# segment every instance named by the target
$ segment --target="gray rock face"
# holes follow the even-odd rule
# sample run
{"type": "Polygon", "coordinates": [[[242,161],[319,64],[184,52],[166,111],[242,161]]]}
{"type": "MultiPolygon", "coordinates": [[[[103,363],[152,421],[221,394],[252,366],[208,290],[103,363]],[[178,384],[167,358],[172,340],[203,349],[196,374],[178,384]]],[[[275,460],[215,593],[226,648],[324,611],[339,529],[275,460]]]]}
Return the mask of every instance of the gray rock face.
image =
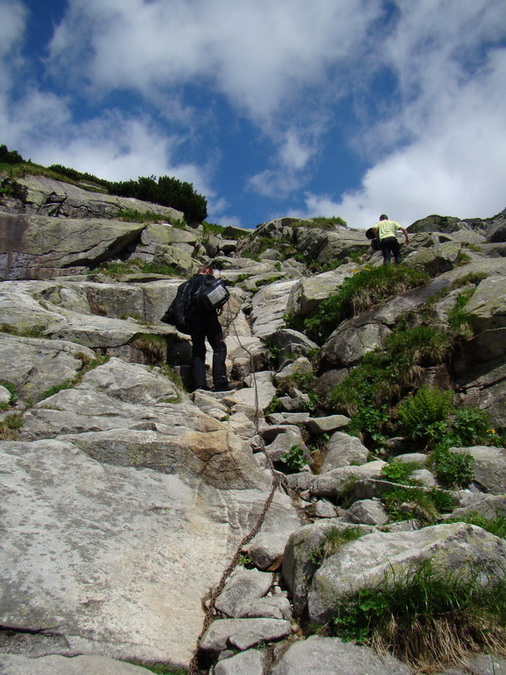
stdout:
{"type": "Polygon", "coordinates": [[[215,604],[216,609],[227,615],[228,617],[237,618],[245,616],[252,601],[262,598],[269,590],[273,582],[273,575],[254,569],[250,570],[242,568],[237,568],[227,583],[224,589],[218,598],[215,604]]]}
{"type": "Polygon", "coordinates": [[[74,343],[56,340],[50,340],[16,337],[0,332],[0,380],[12,384],[18,396],[35,401],[39,400],[43,393],[74,379],[84,366],[93,362],[97,356],[92,350],[74,343]]]}
{"type": "Polygon", "coordinates": [[[277,282],[261,288],[259,292],[255,294],[252,304],[252,310],[253,334],[258,337],[262,338],[266,338],[273,333],[279,328],[284,326],[283,315],[286,313],[291,289],[296,282],[291,280],[277,282]]]}
{"type": "MultiPolygon", "coordinates": [[[[318,566],[317,562],[319,549],[327,539],[330,532],[334,529],[343,530],[354,526],[342,522],[338,519],[329,519],[304,526],[295,531],[288,540],[283,560],[282,571],[283,578],[292,596],[292,601],[295,615],[300,616],[306,607],[308,590],[313,576],[318,566]]],[[[371,532],[372,528],[365,526],[358,526],[365,532],[371,532]]]]}
{"type": "Polygon", "coordinates": [[[15,182],[25,190],[24,204],[26,213],[72,218],[107,218],[114,217],[121,210],[128,211],[135,210],[165,215],[170,223],[184,219],[184,215],[180,211],[153,203],[145,202],[132,198],[125,198],[98,192],[91,192],[69,183],[59,181],[43,176],[28,176],[21,178],[17,178],[15,182]]]}
{"type": "Polygon", "coordinates": [[[451,270],[457,265],[458,258],[462,251],[463,245],[459,242],[448,242],[429,248],[420,248],[416,251],[408,255],[404,262],[410,266],[423,268],[432,276],[451,270]]]}
{"type": "Polygon", "coordinates": [[[389,519],[388,515],[382,504],[377,500],[372,499],[368,500],[357,500],[347,511],[345,518],[347,522],[359,524],[364,524],[374,526],[378,526],[385,525],[389,519]]]}
{"type": "Polygon", "coordinates": [[[338,289],[345,279],[351,276],[357,269],[357,265],[351,263],[341,266],[336,270],[315,275],[311,277],[301,279],[293,286],[288,303],[287,310],[295,315],[303,317],[314,314],[320,303],[330,295],[336,293],[338,289]]]}
{"type": "Polygon", "coordinates": [[[60,269],[98,264],[108,258],[120,253],[140,236],[144,226],[137,224],[113,220],[91,219],[84,221],[73,219],[62,220],[43,216],[22,216],[0,213],[0,228],[6,233],[3,237],[0,264],[0,277],[4,279],[44,279],[55,275],[60,269]]]}
{"type": "Polygon", "coordinates": [[[478,286],[475,292],[465,307],[470,316],[470,320],[475,331],[478,332],[495,328],[502,328],[506,327],[506,277],[502,276],[494,276],[483,280],[478,286]]]}
{"type": "Polygon", "coordinates": [[[321,469],[322,474],[337,468],[353,465],[364,465],[367,461],[368,453],[368,449],[362,444],[358,438],[336,430],[332,435],[329,441],[327,450],[324,454],[321,469]]]}
{"type": "Polygon", "coordinates": [[[213,675],[237,675],[238,672],[242,675],[264,675],[264,655],[258,650],[251,649],[240,653],[230,658],[225,659],[219,662],[214,668],[213,675]]]}
{"type": "MultiPolygon", "coordinates": [[[[261,491],[240,491],[229,494],[226,501],[220,492],[201,485],[192,487],[177,477],[146,469],[139,470],[97,463],[69,442],[47,441],[27,442],[2,442],[3,467],[10,475],[8,499],[4,506],[2,520],[5,530],[1,542],[0,572],[4,583],[4,593],[0,602],[0,621],[5,625],[36,630],[58,625],[58,634],[53,637],[33,637],[33,656],[55,653],[66,655],[87,652],[106,655],[113,653],[124,659],[169,661],[185,665],[190,657],[203,620],[202,608],[195,598],[202,598],[212,583],[217,581],[223,569],[223,562],[230,554],[229,529],[223,526],[223,520],[231,518],[238,534],[256,521],[263,499],[261,491]],[[238,506],[232,508],[231,496],[238,506]]],[[[269,516],[270,527],[278,528],[271,519],[287,518],[286,506],[278,498],[269,516]]]]}
{"type": "Polygon", "coordinates": [[[348,366],[353,364],[360,360],[366,353],[382,345],[390,332],[389,328],[380,323],[372,323],[359,326],[353,320],[348,322],[344,322],[331,336],[325,345],[324,350],[324,354],[330,363],[339,366],[348,366]]]}
{"type": "MultiPolygon", "coordinates": [[[[372,266],[381,264],[381,256],[372,257],[363,231],[283,219],[266,224],[239,243],[197,228],[173,228],[167,210],[153,206],[169,222],[143,225],[107,219],[121,203],[88,194],[82,212],[76,195],[56,190],[51,197],[37,181],[27,187],[25,204],[18,204],[17,216],[0,213],[0,277],[12,279],[0,283],[0,434],[12,440],[0,440],[2,499],[0,575],[4,583],[0,606],[0,638],[0,670],[40,668],[41,672],[139,672],[125,660],[187,666],[202,626],[205,602],[238,547],[258,569],[237,571],[218,600],[217,611],[232,618],[216,620],[204,638],[204,650],[221,653],[213,674],[269,675],[278,672],[397,672],[398,663],[379,661],[370,651],[332,639],[299,641],[284,653],[288,643],[262,651],[249,649],[260,642],[286,638],[295,628],[291,615],[303,616],[310,595],[312,618],[326,617],[334,600],[354,585],[373,583],[391,565],[400,570],[430,557],[450,569],[486,563],[493,572],[504,567],[504,543],[476,527],[448,524],[422,530],[417,520],[389,523],[379,498],[394,485],[381,477],[382,461],[367,462],[368,447],[340,430],[351,420],[326,407],[326,395],[370,349],[380,345],[404,315],[419,311],[439,290],[447,293],[434,304],[438,319],[444,326],[460,292],[478,286],[468,309],[476,332],[461,348],[450,368],[423,368],[422,380],[456,388],[460,402],[489,411],[497,428],[506,425],[502,280],[506,278],[505,243],[489,243],[492,221],[441,222],[444,230],[416,234],[409,259],[437,276],[426,285],[394,297],[339,325],[323,350],[301,332],[285,328],[285,314],[307,317],[362,266],[345,259],[363,251],[372,266]],[[228,371],[237,388],[232,391],[185,394],[166,361],[185,379],[188,373],[191,339],[159,321],[183,279],[138,271],[116,280],[97,267],[101,262],[138,261],[172,266],[183,278],[210,256],[215,257],[220,276],[236,284],[220,321],[226,333],[228,371]],[[314,275],[305,264],[284,257],[285,250],[297,251],[318,264],[344,260],[338,270],[314,275]],[[277,461],[295,446],[302,448],[308,463],[299,474],[277,461]],[[316,401],[296,376],[317,373],[322,408],[314,419],[316,401]],[[256,526],[275,476],[282,482],[254,539],[243,539],[256,526]],[[265,236],[281,238],[286,247],[270,247],[260,262],[237,257],[242,250],[263,253],[265,236]],[[334,529],[358,528],[365,536],[336,550],[334,529]],[[274,400],[283,413],[265,414],[274,400]],[[354,503],[346,510],[338,505],[344,496],[354,503]],[[299,514],[315,523],[301,528],[299,514]],[[69,387],[43,399],[50,388],[69,387]],[[284,475],[272,474],[271,459],[284,475]],[[461,267],[462,252],[472,260],[461,267]],[[231,657],[231,649],[248,650],[231,657]]],[[[476,457],[476,486],[458,493],[460,507],[455,516],[477,512],[491,518],[504,512],[504,454],[501,448],[463,448],[476,457]]],[[[389,454],[412,449],[408,439],[388,439],[384,445],[389,454]]],[[[433,476],[424,469],[420,475],[428,485],[433,476]]]]}
{"type": "Polygon", "coordinates": [[[242,650],[248,649],[265,640],[275,640],[288,636],[291,631],[291,625],[289,621],[283,620],[255,618],[251,619],[227,619],[214,621],[204,635],[201,641],[201,648],[205,651],[219,652],[229,646],[242,650]]]}
{"type": "Polygon", "coordinates": [[[338,638],[325,638],[313,636],[307,640],[298,642],[292,645],[272,671],[272,675],[304,675],[321,673],[327,675],[409,675],[413,672],[399,661],[390,655],[378,656],[372,649],[362,646],[358,646],[348,642],[344,642],[338,638]]]}
{"type": "Polygon", "coordinates": [[[57,655],[53,655],[33,658],[12,654],[0,654],[0,668],[3,675],[42,675],[148,675],[153,671],[127,663],[111,659],[107,657],[94,655],[81,655],[70,658],[57,655]]]}

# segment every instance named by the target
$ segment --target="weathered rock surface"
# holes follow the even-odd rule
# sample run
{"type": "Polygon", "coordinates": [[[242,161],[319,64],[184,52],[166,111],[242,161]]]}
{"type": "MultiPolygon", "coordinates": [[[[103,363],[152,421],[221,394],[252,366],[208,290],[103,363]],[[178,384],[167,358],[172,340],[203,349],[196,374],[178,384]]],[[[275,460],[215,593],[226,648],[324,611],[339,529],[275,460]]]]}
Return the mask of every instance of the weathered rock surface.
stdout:
{"type": "Polygon", "coordinates": [[[3,675],[42,675],[148,675],[153,672],[142,667],[111,659],[107,657],[94,655],[85,656],[65,657],[57,655],[52,655],[35,658],[31,658],[14,654],[0,654],[0,667],[3,675]]]}
{"type": "Polygon", "coordinates": [[[368,647],[360,646],[348,642],[344,642],[338,638],[325,638],[313,636],[307,640],[298,642],[292,645],[272,671],[272,675],[306,675],[310,673],[325,673],[325,675],[409,675],[413,672],[399,661],[390,655],[380,656],[368,647]]]}
{"type": "Polygon", "coordinates": [[[337,602],[344,600],[347,595],[360,589],[373,587],[393,574],[397,580],[405,573],[419,568],[423,561],[430,561],[436,570],[444,574],[458,569],[460,578],[467,574],[470,579],[477,570],[482,570],[482,575],[475,581],[485,586],[503,578],[506,568],[506,542],[477,527],[460,523],[427,527],[417,532],[387,533],[373,533],[341,546],[340,551],[326,559],[315,574],[308,595],[308,606],[310,619],[322,624],[331,616],[337,602]]]}
{"type": "MultiPolygon", "coordinates": [[[[290,314],[298,326],[361,267],[357,255],[373,267],[381,265],[381,254],[372,254],[364,232],[326,222],[277,219],[250,233],[174,227],[170,209],[69,190],[37,179],[26,185],[24,201],[4,200],[0,220],[0,292],[0,473],[6,498],[1,501],[0,575],[4,581],[0,612],[0,670],[34,672],[132,673],[144,671],[124,661],[187,666],[202,626],[207,599],[234,554],[241,552],[257,569],[235,571],[214,608],[219,618],[208,630],[203,643],[209,659],[221,658],[211,670],[215,675],[332,672],[355,673],[410,672],[403,665],[335,638],[312,638],[265,649],[262,643],[282,640],[293,632],[309,601],[311,619],[326,619],[334,601],[354,588],[376,583],[393,566],[397,571],[429,559],[450,570],[487,565],[481,581],[504,569],[505,543],[476,526],[448,524],[425,527],[410,513],[406,521],[392,522],[383,503],[384,494],[397,486],[381,474],[384,458],[426,462],[410,438],[386,438],[383,447],[344,433],[351,420],[329,405],[329,393],[370,350],[378,348],[406,316],[430,309],[439,327],[446,328],[463,291],[469,298],[463,310],[472,325],[473,337],[462,339],[446,365],[422,363],[419,381],[455,389],[458,405],[475,405],[489,413],[498,432],[506,425],[504,290],[506,271],[503,215],[488,220],[433,217],[415,225],[411,244],[402,250],[408,265],[423,266],[433,278],[421,287],[394,296],[339,324],[325,345],[316,344],[302,332],[284,326],[290,314]],[[212,255],[219,275],[231,283],[231,299],[219,319],[225,331],[232,391],[185,393],[178,376],[189,385],[190,338],[159,322],[179,284],[212,255]],[[109,219],[125,208],[165,215],[168,223],[140,224],[109,219]],[[335,549],[339,530],[353,528],[364,536],[335,549]],[[170,265],[178,277],[145,272],[142,264],[170,265]],[[267,511],[263,511],[274,478],[280,484],[267,511]],[[331,272],[312,272],[338,261],[344,262],[331,272]],[[370,448],[382,459],[367,462],[370,448]]],[[[478,446],[457,449],[475,456],[475,480],[468,490],[454,491],[460,507],[446,517],[504,516],[504,449],[478,446]]],[[[428,465],[411,475],[430,488],[436,481],[428,465]]],[[[483,673],[492,662],[483,654],[483,673]]]]}

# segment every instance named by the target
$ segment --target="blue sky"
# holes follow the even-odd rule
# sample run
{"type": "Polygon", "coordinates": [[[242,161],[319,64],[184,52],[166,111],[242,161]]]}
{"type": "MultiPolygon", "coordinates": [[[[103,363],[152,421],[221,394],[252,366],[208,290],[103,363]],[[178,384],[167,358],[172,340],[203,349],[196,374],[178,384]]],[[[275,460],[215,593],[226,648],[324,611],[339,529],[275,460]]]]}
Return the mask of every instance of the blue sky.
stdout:
{"type": "Polygon", "coordinates": [[[368,228],[383,211],[405,226],[432,213],[462,217],[491,217],[506,207],[506,1],[502,0],[195,0],[0,0],[0,142],[42,165],[61,164],[111,180],[167,175],[191,182],[208,200],[208,222],[252,227],[279,216],[342,216],[351,227],[368,228]]]}

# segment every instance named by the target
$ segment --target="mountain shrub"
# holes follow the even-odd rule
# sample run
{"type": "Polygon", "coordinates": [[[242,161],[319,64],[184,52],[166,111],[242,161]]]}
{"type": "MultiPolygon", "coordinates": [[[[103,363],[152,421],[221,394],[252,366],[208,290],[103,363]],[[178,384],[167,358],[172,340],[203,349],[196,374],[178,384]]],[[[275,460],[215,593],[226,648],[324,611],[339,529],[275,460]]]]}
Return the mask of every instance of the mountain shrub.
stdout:
{"type": "Polygon", "coordinates": [[[434,436],[438,437],[447,427],[447,418],[454,410],[454,392],[450,390],[445,391],[427,386],[423,386],[413,395],[406,398],[398,408],[397,415],[400,431],[414,440],[421,439],[429,439],[434,436]]]}
{"type": "Polygon", "coordinates": [[[453,452],[443,444],[439,444],[431,454],[431,465],[438,481],[444,486],[450,488],[467,488],[474,477],[474,459],[470,454],[453,452]]]}
{"type": "Polygon", "coordinates": [[[425,526],[433,524],[437,521],[441,513],[451,512],[456,505],[456,500],[449,492],[435,488],[429,489],[421,487],[402,486],[400,485],[384,493],[381,497],[391,520],[400,521],[413,518],[425,526]]]}
{"type": "Polygon", "coordinates": [[[2,144],[0,147],[0,163],[11,164],[23,163],[25,161],[21,155],[15,150],[9,151],[6,145],[2,144]]]}

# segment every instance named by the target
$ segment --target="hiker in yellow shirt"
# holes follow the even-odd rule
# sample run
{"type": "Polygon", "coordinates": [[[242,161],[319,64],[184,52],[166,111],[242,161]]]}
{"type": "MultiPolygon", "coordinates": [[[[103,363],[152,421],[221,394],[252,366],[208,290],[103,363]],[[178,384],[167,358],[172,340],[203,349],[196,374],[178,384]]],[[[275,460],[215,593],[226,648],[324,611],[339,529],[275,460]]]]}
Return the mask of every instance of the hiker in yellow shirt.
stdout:
{"type": "Polygon", "coordinates": [[[393,254],[396,264],[399,264],[401,260],[400,251],[400,245],[397,239],[396,235],[399,230],[404,234],[406,244],[410,243],[407,231],[398,223],[392,220],[389,220],[387,214],[382,214],[373,229],[383,255],[383,265],[389,265],[393,254]]]}

